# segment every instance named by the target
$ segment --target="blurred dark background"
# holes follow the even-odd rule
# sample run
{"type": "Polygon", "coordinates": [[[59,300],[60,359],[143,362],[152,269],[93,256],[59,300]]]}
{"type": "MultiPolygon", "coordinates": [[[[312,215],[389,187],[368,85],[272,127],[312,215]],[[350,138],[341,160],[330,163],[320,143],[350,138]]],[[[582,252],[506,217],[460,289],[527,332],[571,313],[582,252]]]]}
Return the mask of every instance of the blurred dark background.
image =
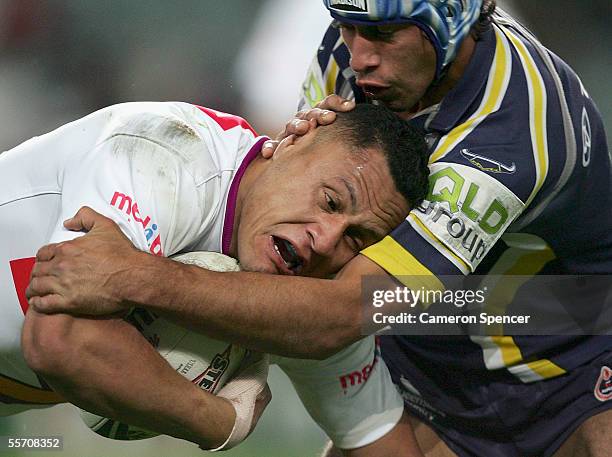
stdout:
{"type": "MultiPolygon", "coordinates": [[[[326,12],[318,0],[234,0],[225,1],[197,0],[155,1],[149,0],[0,0],[0,151],[108,104],[136,100],[175,100],[188,101],[243,115],[262,133],[273,134],[294,110],[301,81],[327,22],[326,12]]],[[[610,19],[612,4],[609,0],[571,1],[499,0],[499,4],[514,13],[532,29],[546,45],[566,60],[579,72],[587,89],[598,104],[609,126],[612,120],[609,74],[612,70],[610,19]]]]}

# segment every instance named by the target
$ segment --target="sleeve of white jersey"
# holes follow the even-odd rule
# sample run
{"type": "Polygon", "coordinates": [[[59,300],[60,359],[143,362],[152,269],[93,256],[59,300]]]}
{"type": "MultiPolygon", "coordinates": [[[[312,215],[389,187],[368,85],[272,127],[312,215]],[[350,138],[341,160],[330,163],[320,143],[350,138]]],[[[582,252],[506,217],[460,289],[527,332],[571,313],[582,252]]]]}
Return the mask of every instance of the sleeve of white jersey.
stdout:
{"type": "Polygon", "coordinates": [[[56,229],[49,241],[55,242],[74,238],[78,233],[66,231],[61,221],[73,216],[81,206],[88,206],[114,220],[137,248],[158,255],[168,256],[179,251],[192,242],[205,230],[206,215],[214,211],[214,203],[219,199],[200,191],[193,175],[192,158],[199,154],[206,154],[207,144],[194,131],[181,110],[167,109],[168,104],[136,103],[115,106],[106,110],[107,121],[102,126],[95,116],[83,119],[81,127],[87,129],[91,123],[100,133],[96,144],[86,153],[74,154],[80,158],[66,164],[63,176],[61,208],[56,229]]]}
{"type": "Polygon", "coordinates": [[[401,418],[403,411],[403,399],[393,383],[387,367],[380,356],[374,337],[370,336],[355,343],[325,360],[300,360],[274,356],[271,362],[276,364],[288,375],[302,402],[311,416],[330,438],[336,447],[343,449],[352,449],[371,444],[391,431],[401,418]]]}

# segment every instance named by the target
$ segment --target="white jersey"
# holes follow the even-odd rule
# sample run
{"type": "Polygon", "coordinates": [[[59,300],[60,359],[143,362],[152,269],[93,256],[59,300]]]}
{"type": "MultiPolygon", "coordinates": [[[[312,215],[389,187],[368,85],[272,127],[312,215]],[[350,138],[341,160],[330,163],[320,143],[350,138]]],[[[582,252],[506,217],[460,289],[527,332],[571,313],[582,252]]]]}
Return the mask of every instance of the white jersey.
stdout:
{"type": "MultiPolygon", "coordinates": [[[[232,232],[236,197],[241,177],[249,163],[257,156],[266,137],[258,137],[243,118],[184,103],[141,102],[110,106],[40,137],[36,137],[0,155],[0,280],[0,415],[55,403],[61,400],[27,366],[21,353],[20,335],[27,304],[24,294],[36,251],[44,244],[67,240],[81,235],[64,229],[62,222],[75,214],[80,207],[86,205],[114,220],[137,248],[155,255],[168,256],[185,251],[214,251],[228,254],[232,232]]],[[[399,419],[404,406],[383,363],[375,363],[374,339],[367,339],[324,362],[308,362],[279,358],[278,363],[288,373],[311,414],[340,447],[361,447],[386,433],[399,419]]]]}

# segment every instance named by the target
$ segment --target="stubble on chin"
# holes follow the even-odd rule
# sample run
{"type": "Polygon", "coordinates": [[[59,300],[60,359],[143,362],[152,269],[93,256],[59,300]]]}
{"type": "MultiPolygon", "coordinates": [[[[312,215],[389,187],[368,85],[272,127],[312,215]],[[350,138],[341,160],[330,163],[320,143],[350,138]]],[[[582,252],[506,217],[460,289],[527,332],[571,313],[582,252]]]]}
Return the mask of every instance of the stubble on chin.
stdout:
{"type": "Polygon", "coordinates": [[[246,272],[262,273],[267,274],[278,274],[275,272],[269,271],[270,269],[263,266],[251,265],[247,263],[242,263],[239,259],[239,264],[241,271],[246,272]]]}

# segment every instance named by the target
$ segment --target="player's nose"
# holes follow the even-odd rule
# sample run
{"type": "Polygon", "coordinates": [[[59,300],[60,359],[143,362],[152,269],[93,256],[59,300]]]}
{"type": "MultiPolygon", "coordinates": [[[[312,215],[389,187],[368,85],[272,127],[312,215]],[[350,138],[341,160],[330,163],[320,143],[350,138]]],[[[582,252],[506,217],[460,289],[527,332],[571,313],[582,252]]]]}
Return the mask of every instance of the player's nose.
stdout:
{"type": "Polygon", "coordinates": [[[350,58],[350,67],[357,73],[367,73],[380,65],[381,61],[380,53],[378,52],[376,44],[364,37],[358,33],[355,33],[351,41],[351,45],[349,47],[351,57],[350,58]]]}
{"type": "Polygon", "coordinates": [[[348,226],[348,217],[338,214],[331,214],[322,218],[318,223],[310,224],[307,230],[312,242],[313,251],[317,254],[324,257],[333,257],[340,245],[345,232],[348,226]]]}

